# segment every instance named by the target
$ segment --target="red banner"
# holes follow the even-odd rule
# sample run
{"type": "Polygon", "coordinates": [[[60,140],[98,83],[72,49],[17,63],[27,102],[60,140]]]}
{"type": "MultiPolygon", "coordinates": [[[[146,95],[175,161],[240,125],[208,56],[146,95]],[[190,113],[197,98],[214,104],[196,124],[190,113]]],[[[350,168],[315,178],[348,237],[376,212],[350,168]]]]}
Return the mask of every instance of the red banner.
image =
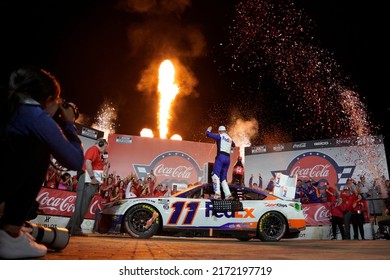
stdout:
{"type": "MultiPolygon", "coordinates": [[[[67,217],[71,217],[72,213],[74,212],[76,199],[76,192],[67,191],[55,189],[45,188],[41,188],[41,189],[36,200],[40,203],[40,210],[44,212],[44,215],[63,216],[67,217]]],[[[98,205],[98,195],[95,195],[92,201],[88,211],[85,218],[88,219],[94,219],[95,215],[95,210],[98,205]]]]}
{"type": "MultiPolygon", "coordinates": [[[[313,226],[330,225],[331,223],[329,216],[330,218],[330,208],[331,202],[326,202],[328,203],[318,203],[302,204],[303,212],[305,217],[306,225],[309,226],[313,226]]],[[[368,212],[364,212],[365,219],[365,223],[370,221],[368,212]]],[[[366,204],[366,208],[367,210],[367,206],[366,204]]]]}

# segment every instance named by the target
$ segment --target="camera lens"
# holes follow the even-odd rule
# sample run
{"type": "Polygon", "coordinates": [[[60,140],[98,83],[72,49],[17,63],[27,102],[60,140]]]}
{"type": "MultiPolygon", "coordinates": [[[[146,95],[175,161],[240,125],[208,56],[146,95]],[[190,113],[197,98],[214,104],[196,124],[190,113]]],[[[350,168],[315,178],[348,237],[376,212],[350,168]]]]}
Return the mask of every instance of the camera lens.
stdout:
{"type": "Polygon", "coordinates": [[[37,243],[40,243],[44,245],[48,248],[57,251],[64,249],[68,245],[70,236],[69,235],[69,231],[65,228],[49,227],[45,227],[41,225],[37,225],[26,221],[25,226],[33,229],[32,230],[31,235],[35,238],[37,243]]]}

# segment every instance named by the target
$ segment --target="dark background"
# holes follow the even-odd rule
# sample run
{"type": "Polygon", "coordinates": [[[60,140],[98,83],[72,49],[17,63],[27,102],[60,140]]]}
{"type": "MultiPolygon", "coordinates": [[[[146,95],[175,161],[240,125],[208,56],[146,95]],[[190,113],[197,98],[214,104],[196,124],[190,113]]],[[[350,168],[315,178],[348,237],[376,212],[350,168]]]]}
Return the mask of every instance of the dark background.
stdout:
{"type": "MultiPolygon", "coordinates": [[[[164,53],[159,53],[158,46],[150,47],[152,40],[146,40],[136,48],[138,41],[131,35],[134,30],[143,30],[142,26],[154,21],[153,33],[148,33],[150,37],[168,35],[175,39],[189,35],[179,27],[190,27],[200,32],[204,38],[205,48],[199,53],[186,42],[177,43],[175,47],[188,51],[180,59],[192,72],[197,81],[192,93],[176,99],[170,133],[179,133],[184,140],[207,141],[203,131],[210,125],[216,127],[221,124],[231,125],[232,113],[237,113],[244,119],[256,118],[259,122],[259,132],[251,141],[253,145],[293,141],[323,139],[336,137],[327,131],[318,130],[297,113],[278,109],[286,107],[288,102],[280,89],[271,78],[264,77],[259,83],[259,73],[232,71],[232,58],[235,46],[225,47],[232,33],[231,26],[239,1],[213,0],[173,1],[157,1],[161,6],[165,3],[184,3],[188,5],[178,11],[166,14],[161,24],[156,24],[162,17],[158,9],[151,14],[135,12],[124,5],[124,1],[93,0],[73,1],[60,0],[52,1],[32,1],[5,0],[0,3],[1,68],[0,77],[2,83],[6,83],[11,71],[24,64],[38,65],[54,73],[62,84],[64,97],[78,105],[83,117],[83,124],[91,125],[95,120],[99,106],[107,99],[116,106],[118,115],[114,122],[116,133],[138,135],[142,128],[147,127],[157,131],[156,111],[157,97],[138,91],[137,85],[154,56],[164,58],[164,53]]],[[[388,88],[389,43],[386,37],[388,22],[383,1],[371,4],[348,1],[299,0],[294,3],[311,19],[314,33],[323,48],[330,52],[346,74],[350,76],[362,101],[367,107],[373,134],[383,134],[387,143],[389,135],[388,124],[390,106],[388,88]]],[[[279,1],[265,1],[270,3],[279,1]]]]}

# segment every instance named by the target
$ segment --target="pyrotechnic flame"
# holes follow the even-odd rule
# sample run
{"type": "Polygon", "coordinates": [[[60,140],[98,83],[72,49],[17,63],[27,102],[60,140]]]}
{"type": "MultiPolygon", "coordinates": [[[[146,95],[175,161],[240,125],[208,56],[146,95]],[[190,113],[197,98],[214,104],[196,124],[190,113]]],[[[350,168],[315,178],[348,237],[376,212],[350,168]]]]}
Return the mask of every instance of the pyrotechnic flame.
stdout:
{"type": "Polygon", "coordinates": [[[181,142],[182,138],[180,135],[176,134],[175,134],[173,135],[172,135],[170,139],[173,140],[180,140],[181,142]]]}
{"type": "Polygon", "coordinates": [[[160,138],[165,139],[167,138],[169,120],[171,119],[170,110],[171,110],[171,106],[176,96],[179,92],[178,86],[174,83],[175,77],[175,71],[174,66],[170,60],[166,60],[161,63],[159,70],[159,78],[158,91],[160,94],[159,108],[158,117],[160,136],[160,138]]]}
{"type": "Polygon", "coordinates": [[[153,138],[154,136],[154,135],[152,130],[147,128],[143,128],[140,133],[141,138],[142,137],[146,137],[153,138]]]}
{"type": "Polygon", "coordinates": [[[115,133],[115,122],[117,118],[117,111],[116,107],[111,103],[113,102],[105,101],[104,101],[102,105],[100,107],[97,113],[97,115],[95,119],[95,123],[93,123],[91,127],[104,132],[104,138],[108,139],[107,138],[109,134],[115,133]]]}

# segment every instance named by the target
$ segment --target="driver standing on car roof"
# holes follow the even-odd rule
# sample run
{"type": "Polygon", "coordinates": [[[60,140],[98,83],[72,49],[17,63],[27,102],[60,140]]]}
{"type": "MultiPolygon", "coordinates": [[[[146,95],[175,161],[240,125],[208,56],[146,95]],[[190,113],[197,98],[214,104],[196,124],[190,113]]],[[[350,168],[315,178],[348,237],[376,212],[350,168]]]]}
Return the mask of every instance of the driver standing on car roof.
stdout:
{"type": "Polygon", "coordinates": [[[227,134],[225,126],[219,126],[218,130],[218,134],[213,134],[211,131],[213,127],[209,126],[206,132],[206,136],[210,138],[214,139],[217,145],[217,153],[214,164],[213,168],[212,177],[213,185],[215,194],[213,198],[216,199],[221,199],[221,184],[226,200],[230,200],[233,198],[229,189],[227,181],[227,174],[230,164],[230,155],[232,147],[236,146],[234,142],[231,137],[227,134]]]}

